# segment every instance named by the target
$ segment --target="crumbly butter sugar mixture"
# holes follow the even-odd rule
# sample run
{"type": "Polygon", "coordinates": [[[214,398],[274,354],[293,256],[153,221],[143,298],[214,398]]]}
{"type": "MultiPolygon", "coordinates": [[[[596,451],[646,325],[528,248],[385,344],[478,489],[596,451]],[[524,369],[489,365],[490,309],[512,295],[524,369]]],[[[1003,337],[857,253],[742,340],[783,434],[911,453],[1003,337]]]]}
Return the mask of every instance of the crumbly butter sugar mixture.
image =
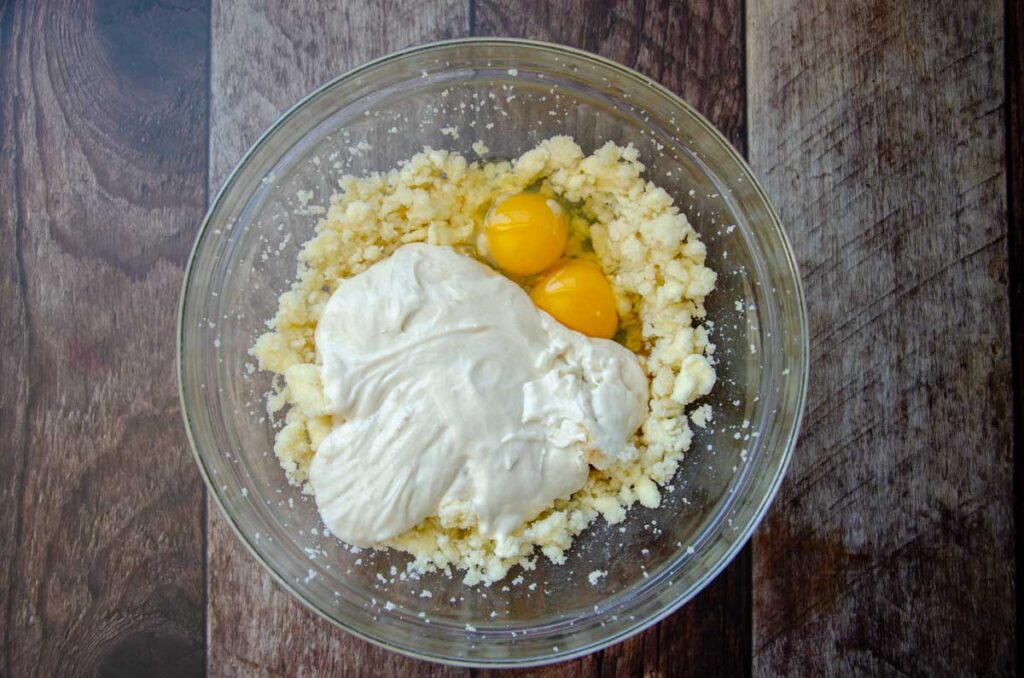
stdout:
{"type": "MultiPolygon", "coordinates": [[[[634,147],[607,143],[588,156],[570,137],[550,137],[513,161],[485,162],[442,150],[425,149],[390,172],[340,179],[340,188],[299,256],[297,279],[279,299],[278,311],[251,350],[262,368],[281,377],[268,397],[268,410],[282,419],[273,448],[290,481],[312,492],[333,533],[352,531],[351,542],[410,552],[412,571],[461,570],[467,584],[500,580],[516,565],[531,569],[539,552],[556,563],[563,563],[574,537],[599,517],[615,525],[635,502],[655,508],[691,442],[690,420],[700,424],[708,417],[707,405],[691,411],[694,401],[710,392],[715,382],[713,348],[704,325],[704,300],[714,287],[716,274],[705,265],[705,246],[667,192],[641,176],[644,168],[634,147]],[[577,437],[582,463],[556,466],[574,481],[553,483],[550,504],[488,513],[466,488],[489,486],[484,481],[460,484],[462,475],[476,473],[472,464],[446,466],[445,487],[433,486],[429,501],[417,494],[418,509],[393,522],[364,528],[355,519],[362,475],[328,471],[331,461],[364,458],[372,439],[352,428],[361,414],[357,403],[342,407],[339,384],[359,389],[351,371],[325,371],[325,346],[318,347],[318,326],[339,286],[375,274],[369,270],[413,242],[472,259],[509,274],[508,280],[559,321],[595,337],[614,335],[613,357],[624,346],[647,382],[637,429],[626,412],[620,422],[630,433],[621,449],[601,450],[595,440],[615,440],[585,431],[577,437]],[[487,233],[489,220],[508,230],[532,203],[545,204],[565,223],[563,262],[537,276],[529,265],[509,271],[525,261],[509,243],[507,231],[487,233]],[[606,279],[618,321],[580,313],[564,301],[565,280],[578,281],[587,299],[601,299],[606,279]],[[508,196],[541,196],[515,211],[508,196]]],[[[527,255],[548,264],[551,241],[560,247],[558,220],[542,223],[544,240],[527,255]]],[[[398,421],[414,422],[426,412],[389,402],[387,420],[373,423],[381,431],[398,421]]],[[[603,380],[583,375],[571,386],[589,394],[603,380]]],[[[564,390],[532,390],[538,402],[547,403],[564,390]]],[[[640,393],[627,375],[619,394],[640,393]]],[[[578,346],[611,341],[578,336],[578,346]]],[[[527,303],[503,287],[515,304],[527,303]]],[[[574,367],[564,374],[585,374],[574,367]]]]}

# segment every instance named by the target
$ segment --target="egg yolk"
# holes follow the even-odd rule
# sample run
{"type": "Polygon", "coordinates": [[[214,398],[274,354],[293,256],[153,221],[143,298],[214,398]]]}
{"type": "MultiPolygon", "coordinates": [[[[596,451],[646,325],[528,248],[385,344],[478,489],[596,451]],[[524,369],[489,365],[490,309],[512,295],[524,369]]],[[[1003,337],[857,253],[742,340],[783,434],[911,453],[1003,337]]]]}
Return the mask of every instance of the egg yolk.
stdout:
{"type": "Polygon", "coordinates": [[[594,263],[583,260],[567,260],[554,268],[538,281],[530,294],[536,305],[567,327],[592,337],[612,338],[617,331],[618,319],[614,295],[610,284],[600,268],[594,263]]]}
{"type": "Polygon", "coordinates": [[[507,273],[517,276],[527,276],[539,273],[558,261],[565,249],[568,237],[568,224],[565,214],[557,202],[538,193],[518,193],[499,200],[489,211],[485,220],[485,234],[488,251],[496,265],[507,273]]]}

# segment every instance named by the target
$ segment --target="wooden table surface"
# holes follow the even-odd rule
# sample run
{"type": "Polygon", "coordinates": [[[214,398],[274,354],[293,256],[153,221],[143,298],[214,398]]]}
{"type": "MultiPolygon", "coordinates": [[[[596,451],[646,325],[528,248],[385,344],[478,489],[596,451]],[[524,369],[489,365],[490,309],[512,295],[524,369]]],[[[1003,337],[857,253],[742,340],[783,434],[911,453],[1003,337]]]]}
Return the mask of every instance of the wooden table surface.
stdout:
{"type": "Polygon", "coordinates": [[[344,2],[321,0],[0,0],[0,648],[0,676],[143,675],[480,674],[413,661],[366,644],[319,620],[280,589],[243,549],[207,499],[182,428],[173,360],[176,307],[186,257],[210,197],[249,145],[279,114],[315,86],[353,66],[402,47],[460,36],[521,36],[579,46],[645,72],[694,104],[745,153],[777,206],[794,244],[807,293],[813,364],[804,431],[782,490],[752,543],[699,598],[649,631],[592,656],[536,672],[550,676],[651,675],[1011,674],[1016,673],[1022,513],[1021,433],[1024,259],[1020,32],[1024,11],[1018,1],[639,0],[623,2],[455,0],[344,2]]]}

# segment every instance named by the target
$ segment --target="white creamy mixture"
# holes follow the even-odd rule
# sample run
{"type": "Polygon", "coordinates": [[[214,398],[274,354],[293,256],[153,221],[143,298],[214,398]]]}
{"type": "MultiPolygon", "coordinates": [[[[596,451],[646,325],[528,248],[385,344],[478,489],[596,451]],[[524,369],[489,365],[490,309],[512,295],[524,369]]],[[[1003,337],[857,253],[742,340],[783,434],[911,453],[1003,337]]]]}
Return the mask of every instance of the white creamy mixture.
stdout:
{"type": "Polygon", "coordinates": [[[452,504],[476,514],[480,533],[500,541],[544,510],[583,487],[591,464],[600,469],[638,455],[630,440],[647,415],[647,380],[634,353],[610,340],[588,338],[561,325],[536,307],[520,287],[487,267],[446,247],[413,243],[341,284],[324,307],[315,331],[325,402],[335,424],[314,455],[308,477],[323,519],[334,534],[348,543],[366,547],[396,537],[452,504]]]}

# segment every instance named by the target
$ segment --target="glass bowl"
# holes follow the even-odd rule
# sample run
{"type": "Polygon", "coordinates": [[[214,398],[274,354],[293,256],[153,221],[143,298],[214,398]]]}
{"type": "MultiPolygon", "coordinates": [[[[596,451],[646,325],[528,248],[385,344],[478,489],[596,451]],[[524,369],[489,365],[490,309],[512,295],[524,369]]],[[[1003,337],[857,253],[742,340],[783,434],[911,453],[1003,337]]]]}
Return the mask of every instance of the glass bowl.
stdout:
{"type": "Polygon", "coordinates": [[[808,365],[808,337],[803,296],[793,255],[771,205],[745,162],[712,125],[674,94],[632,70],[585,52],[533,41],[483,39],[442,42],[402,51],[357,68],[312,93],[278,120],[244,157],[214,201],[201,228],[186,273],[180,311],[177,356],[184,417],[192,448],[210,493],[242,541],[287,590],[320,615],[364,639],[414,657],[469,666],[519,666],[560,661],[592,652],[643,630],[690,600],[727,565],[749,538],[776,493],[794,445],[804,405],[808,365]],[[274,429],[263,404],[270,377],[256,370],[248,351],[295,275],[297,250],[312,234],[318,218],[308,207],[327,204],[341,174],[388,170],[426,146],[455,150],[473,158],[472,143],[484,141],[492,157],[512,158],[556,133],[571,135],[589,152],[607,140],[636,145],[650,178],[670,192],[703,238],[720,279],[708,302],[719,380],[710,397],[715,419],[706,429],[696,429],[694,443],[658,510],[634,506],[624,524],[609,526],[600,519],[578,538],[563,567],[539,557],[536,571],[518,572],[491,586],[464,587],[459,574],[406,578],[404,553],[353,551],[322,533],[314,500],[289,485],[272,451],[274,429]],[[596,569],[608,572],[593,585],[587,576],[596,569]]]}

